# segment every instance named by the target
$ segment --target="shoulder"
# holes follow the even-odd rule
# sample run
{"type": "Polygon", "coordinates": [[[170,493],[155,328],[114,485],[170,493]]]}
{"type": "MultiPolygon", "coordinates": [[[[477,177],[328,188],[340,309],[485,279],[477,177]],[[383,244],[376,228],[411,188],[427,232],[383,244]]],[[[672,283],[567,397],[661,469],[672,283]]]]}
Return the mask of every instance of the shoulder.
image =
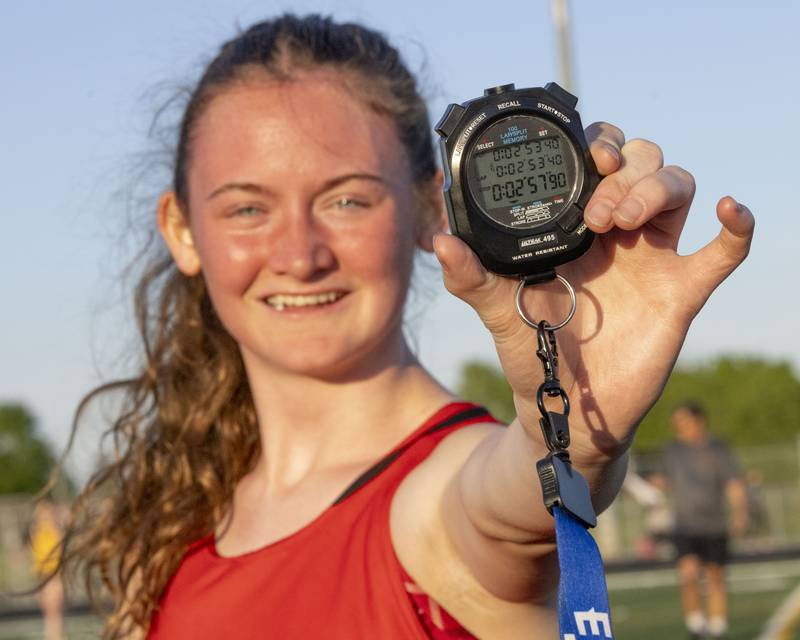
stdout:
{"type": "Polygon", "coordinates": [[[709,436],[709,438],[706,445],[707,449],[723,459],[734,459],[734,452],[730,445],[724,440],[715,436],[709,436]]]}
{"type": "Polygon", "coordinates": [[[739,470],[739,462],[735,451],[728,442],[721,438],[711,436],[709,443],[709,447],[720,461],[728,470],[732,475],[737,475],[739,470]]]}
{"type": "Polygon", "coordinates": [[[409,472],[398,488],[393,500],[392,512],[401,511],[407,507],[416,510],[420,507],[419,501],[432,502],[433,498],[441,498],[449,482],[454,479],[470,456],[484,442],[501,435],[507,427],[497,422],[481,421],[458,428],[445,436],[422,462],[409,472]]]}
{"type": "Polygon", "coordinates": [[[392,506],[392,513],[403,513],[406,509],[418,511],[422,503],[432,503],[443,496],[448,484],[458,473],[471,454],[486,440],[502,433],[505,427],[496,422],[480,422],[461,427],[444,437],[436,446],[430,454],[405,477],[394,495],[392,506]]]}
{"type": "Polygon", "coordinates": [[[395,495],[394,502],[402,502],[407,495],[428,491],[432,483],[437,486],[455,475],[472,452],[491,434],[499,434],[505,431],[506,425],[496,421],[484,407],[467,402],[455,401],[446,405],[413,435],[407,448],[419,447],[424,453],[420,456],[415,456],[416,460],[403,479],[395,495]]]}
{"type": "Polygon", "coordinates": [[[717,436],[711,435],[708,438],[708,446],[719,450],[730,451],[730,445],[723,439],[717,436]]]}

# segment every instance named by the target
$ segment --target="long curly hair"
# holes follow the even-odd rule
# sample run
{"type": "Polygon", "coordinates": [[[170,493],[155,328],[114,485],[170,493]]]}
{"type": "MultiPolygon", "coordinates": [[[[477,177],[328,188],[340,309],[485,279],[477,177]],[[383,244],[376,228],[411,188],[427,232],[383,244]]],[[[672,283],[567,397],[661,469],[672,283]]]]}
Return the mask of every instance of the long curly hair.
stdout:
{"type": "MultiPolygon", "coordinates": [[[[113,442],[114,457],[94,474],[72,508],[72,519],[63,540],[61,569],[71,576],[82,575],[91,599],[97,603],[110,595],[114,607],[106,623],[104,638],[122,638],[134,633],[146,633],[163,591],[191,543],[210,534],[223,519],[238,481],[252,468],[260,453],[259,431],[250,389],[237,344],[221,324],[209,297],[202,275],[187,277],[178,270],[162,246],[146,266],[135,291],[135,313],[143,354],[143,366],[137,376],[107,383],[91,391],[79,405],[73,427],[73,436],[86,407],[101,396],[122,394],[122,409],[104,436],[113,442]]],[[[245,74],[257,71],[275,79],[289,81],[305,70],[331,69],[353,84],[358,96],[375,110],[390,117],[409,158],[415,186],[430,184],[436,170],[426,105],[399,54],[380,33],[355,24],[337,23],[327,17],[286,15],[256,24],[225,44],[206,69],[190,97],[181,121],[175,150],[172,188],[183,211],[188,216],[187,164],[191,163],[193,132],[208,103],[245,74]]]]}

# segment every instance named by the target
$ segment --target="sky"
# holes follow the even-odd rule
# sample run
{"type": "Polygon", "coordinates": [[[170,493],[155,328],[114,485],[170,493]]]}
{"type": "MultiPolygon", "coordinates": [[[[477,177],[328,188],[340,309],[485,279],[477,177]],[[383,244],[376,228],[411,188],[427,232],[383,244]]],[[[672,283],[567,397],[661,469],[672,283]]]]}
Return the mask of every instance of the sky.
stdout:
{"type": "MultiPolygon", "coordinates": [[[[146,219],[155,208],[153,196],[168,180],[159,165],[159,143],[147,134],[155,114],[180,87],[190,84],[221,42],[252,22],[284,11],[315,12],[362,22],[386,32],[419,76],[435,123],[447,104],[480,96],[484,88],[512,82],[521,86],[541,86],[559,76],[549,2],[365,1],[119,0],[115,2],[38,0],[23,2],[0,1],[0,185],[0,402],[23,402],[36,416],[39,429],[59,450],[65,443],[74,410],[83,394],[103,380],[130,372],[132,329],[130,284],[119,277],[137,237],[130,219],[146,219]]],[[[748,204],[757,216],[756,236],[749,259],[714,295],[691,328],[679,362],[696,363],[727,353],[787,360],[800,372],[798,292],[798,120],[800,99],[800,46],[795,30],[800,21],[800,3],[788,0],[707,2],[688,0],[658,3],[635,0],[571,0],[570,11],[575,87],[584,124],[603,119],[621,127],[629,138],[644,137],[661,145],[667,164],[680,164],[696,176],[698,192],[679,247],[682,253],[694,252],[718,232],[714,203],[727,193],[748,204]]],[[[447,385],[454,386],[465,360],[496,361],[491,341],[470,309],[444,291],[434,268],[425,272],[411,323],[421,360],[447,385]]]]}

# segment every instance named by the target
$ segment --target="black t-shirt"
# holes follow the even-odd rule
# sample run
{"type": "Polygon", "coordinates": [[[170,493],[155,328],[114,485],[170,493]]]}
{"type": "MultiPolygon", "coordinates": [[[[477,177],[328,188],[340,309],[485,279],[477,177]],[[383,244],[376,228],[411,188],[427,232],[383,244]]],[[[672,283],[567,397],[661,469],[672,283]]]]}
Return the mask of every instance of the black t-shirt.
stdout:
{"type": "Polygon", "coordinates": [[[725,534],[727,530],[726,497],[726,485],[731,479],[739,477],[738,465],[730,448],[719,439],[711,437],[695,445],[676,440],[668,445],[663,454],[664,471],[668,479],[675,512],[675,532],[682,534],[712,536],[725,534]]]}

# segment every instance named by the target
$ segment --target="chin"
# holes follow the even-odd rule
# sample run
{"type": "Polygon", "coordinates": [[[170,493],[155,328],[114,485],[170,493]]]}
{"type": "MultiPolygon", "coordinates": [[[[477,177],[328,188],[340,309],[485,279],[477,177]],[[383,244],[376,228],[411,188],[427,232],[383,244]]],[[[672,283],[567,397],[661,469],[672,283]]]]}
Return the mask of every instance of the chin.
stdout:
{"type": "Polygon", "coordinates": [[[355,367],[347,362],[337,358],[330,359],[326,358],[309,358],[300,360],[292,360],[288,362],[276,363],[277,368],[294,375],[333,382],[350,378],[353,374],[355,367]]]}
{"type": "Polygon", "coordinates": [[[360,354],[347,349],[335,349],[328,345],[320,345],[316,350],[312,344],[305,344],[296,349],[283,348],[280,353],[263,353],[242,349],[243,358],[249,369],[257,367],[274,375],[284,374],[333,382],[341,382],[365,376],[376,369],[376,365],[382,359],[372,354],[364,357],[360,354]]]}

